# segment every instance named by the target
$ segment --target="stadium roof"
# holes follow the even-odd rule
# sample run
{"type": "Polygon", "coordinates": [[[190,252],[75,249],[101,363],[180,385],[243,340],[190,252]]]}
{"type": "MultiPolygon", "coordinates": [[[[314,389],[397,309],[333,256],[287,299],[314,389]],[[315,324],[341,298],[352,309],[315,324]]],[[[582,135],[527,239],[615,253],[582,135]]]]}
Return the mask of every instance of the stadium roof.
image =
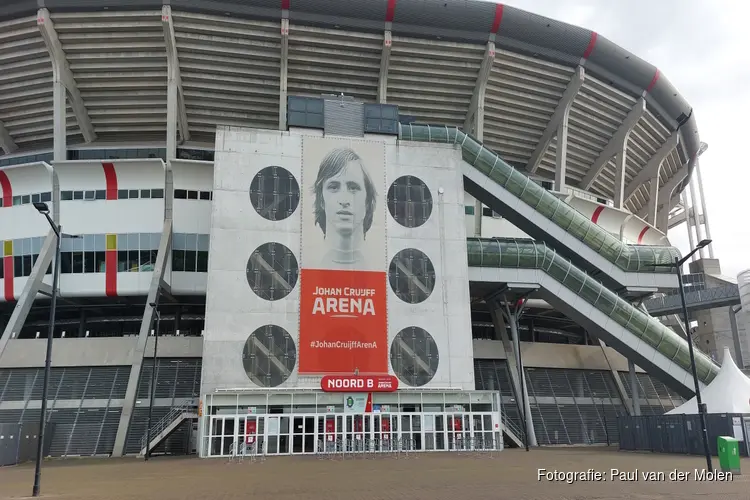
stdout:
{"type": "Polygon", "coordinates": [[[510,162],[545,177],[554,177],[556,123],[566,99],[571,99],[567,156],[567,183],[612,198],[614,190],[613,142],[622,136],[624,122],[636,123],[627,139],[626,196],[631,195],[626,206],[635,213],[645,214],[650,182],[664,157],[660,175],[660,204],[685,184],[701,144],[691,107],[658,69],[594,32],[500,4],[472,1],[394,0],[5,0],[0,16],[0,141],[7,153],[52,148],[52,54],[67,63],[68,113],[67,122],[68,144],[163,144],[166,130],[168,53],[174,43],[177,75],[180,82],[179,121],[184,147],[211,145],[216,124],[279,128],[281,73],[286,66],[288,95],[348,94],[369,102],[396,103],[403,114],[413,115],[418,121],[463,127],[471,117],[476,92],[486,76],[483,141],[510,162]]]}

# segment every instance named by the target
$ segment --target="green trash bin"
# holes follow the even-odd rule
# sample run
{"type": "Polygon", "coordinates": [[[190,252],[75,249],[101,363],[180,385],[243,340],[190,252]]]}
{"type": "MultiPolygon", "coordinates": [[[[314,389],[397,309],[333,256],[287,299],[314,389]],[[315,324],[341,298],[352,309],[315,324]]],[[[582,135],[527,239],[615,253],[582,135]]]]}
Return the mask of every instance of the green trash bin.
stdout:
{"type": "Polygon", "coordinates": [[[740,474],[740,463],[739,444],[738,440],[732,437],[724,436],[719,436],[717,439],[717,443],[718,453],[721,470],[723,472],[730,472],[734,474],[740,474]]]}

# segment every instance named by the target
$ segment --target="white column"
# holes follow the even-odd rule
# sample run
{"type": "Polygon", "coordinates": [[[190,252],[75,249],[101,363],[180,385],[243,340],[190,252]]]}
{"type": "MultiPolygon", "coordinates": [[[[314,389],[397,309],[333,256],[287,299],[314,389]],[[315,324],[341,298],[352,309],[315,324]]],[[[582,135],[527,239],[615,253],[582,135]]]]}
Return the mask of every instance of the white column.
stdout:
{"type": "Polygon", "coordinates": [[[615,171],[613,199],[614,207],[618,209],[623,209],[624,201],[624,193],[625,187],[624,183],[625,179],[625,169],[627,158],[627,144],[629,133],[623,137],[615,156],[615,171]]]}
{"type": "Polygon", "coordinates": [[[561,120],[557,129],[557,140],[555,160],[556,160],[554,191],[563,192],[566,184],[566,165],[567,153],[568,131],[568,122],[570,110],[570,104],[564,108],[561,120]]]}
{"type": "MultiPolygon", "coordinates": [[[[658,196],[660,185],[660,179],[657,171],[657,175],[651,179],[649,189],[648,212],[646,221],[650,224],[656,227],[657,225],[658,196]]],[[[669,210],[669,202],[668,200],[664,207],[664,211],[668,214],[669,210]]]]}
{"type": "Polygon", "coordinates": [[[63,161],[67,160],[67,153],[66,106],[66,91],[64,83],[54,74],[58,72],[53,71],[53,161],[63,161]]]}
{"type": "MultiPolygon", "coordinates": [[[[699,192],[701,200],[701,205],[703,216],[703,220],[705,227],[706,236],[708,239],[712,239],[707,211],[707,205],[703,187],[702,175],[701,174],[700,162],[696,162],[696,170],[699,192]]],[[[713,244],[707,246],[709,258],[713,259],[714,255],[713,244]]]]}

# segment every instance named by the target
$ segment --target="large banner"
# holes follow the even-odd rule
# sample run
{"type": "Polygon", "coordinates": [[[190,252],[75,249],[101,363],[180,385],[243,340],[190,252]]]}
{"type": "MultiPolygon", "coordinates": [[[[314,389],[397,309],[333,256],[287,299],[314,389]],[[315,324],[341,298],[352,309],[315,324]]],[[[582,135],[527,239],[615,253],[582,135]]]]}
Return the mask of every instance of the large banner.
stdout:
{"type": "Polygon", "coordinates": [[[314,137],[304,137],[302,172],[302,220],[299,373],[315,374],[336,373],[388,373],[386,281],[387,260],[385,226],[385,144],[361,140],[314,137]]]}

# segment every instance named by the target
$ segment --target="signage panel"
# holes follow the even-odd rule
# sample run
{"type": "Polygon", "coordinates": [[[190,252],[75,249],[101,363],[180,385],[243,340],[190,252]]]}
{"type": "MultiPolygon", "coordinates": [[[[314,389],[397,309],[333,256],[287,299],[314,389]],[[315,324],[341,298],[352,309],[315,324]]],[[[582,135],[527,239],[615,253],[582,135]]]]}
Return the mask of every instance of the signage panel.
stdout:
{"type": "Polygon", "coordinates": [[[383,143],[362,140],[314,137],[304,137],[303,145],[301,213],[302,223],[300,265],[301,270],[299,374],[371,372],[384,374],[388,369],[387,324],[387,273],[385,179],[385,147],[383,143]]]}
{"type": "Polygon", "coordinates": [[[398,378],[390,375],[327,375],[322,378],[321,383],[321,389],[325,392],[395,392],[398,388],[398,378]]]}

